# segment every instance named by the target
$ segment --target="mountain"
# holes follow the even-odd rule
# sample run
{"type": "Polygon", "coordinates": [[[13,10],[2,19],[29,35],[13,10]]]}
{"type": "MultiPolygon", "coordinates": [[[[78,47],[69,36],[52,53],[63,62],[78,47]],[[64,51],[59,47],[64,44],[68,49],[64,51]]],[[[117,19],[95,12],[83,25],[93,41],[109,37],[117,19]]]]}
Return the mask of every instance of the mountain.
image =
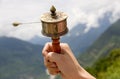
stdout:
{"type": "MultiPolygon", "coordinates": [[[[74,28],[70,30],[68,34],[65,36],[61,37],[61,42],[65,42],[68,43],[76,56],[81,52],[84,52],[97,38],[109,27],[110,23],[109,18],[110,20],[110,16],[113,14],[110,12],[108,12],[104,14],[103,18],[100,18],[98,21],[99,25],[100,24],[98,28],[92,28],[86,33],[84,33],[84,31],[86,28],[86,24],[82,24],[80,23],[75,26],[74,27],[74,28]]],[[[36,44],[40,44],[44,45],[45,43],[46,42],[51,40],[47,38],[43,38],[37,37],[36,36],[29,41],[32,42],[36,44]]],[[[68,27],[69,29],[69,26],[68,27]]]]}
{"type": "Polygon", "coordinates": [[[0,79],[47,79],[47,76],[45,74],[45,70],[43,62],[43,58],[41,53],[43,46],[37,45],[32,44],[25,41],[20,40],[15,38],[1,37],[0,38],[0,79]]]}
{"type": "Polygon", "coordinates": [[[85,51],[99,36],[107,29],[108,29],[109,25],[110,27],[110,23],[109,19],[111,15],[111,12],[107,12],[109,13],[105,13],[103,18],[102,18],[98,20],[99,26],[98,28],[92,28],[86,33],[84,33],[84,31],[86,28],[86,24],[79,24],[75,26],[71,31],[70,29],[69,35],[71,36],[67,37],[67,36],[62,38],[64,39],[61,41],[67,42],[70,46],[75,54],[76,55],[78,55],[81,51],[81,53],[85,51]]]}
{"type": "Polygon", "coordinates": [[[85,52],[78,57],[79,61],[83,63],[85,67],[86,66],[89,66],[90,65],[98,59],[98,58],[106,56],[109,52],[110,51],[115,48],[120,48],[120,20],[117,21],[117,22],[113,24],[99,37],[86,51],[87,52],[85,52]]]}
{"type": "Polygon", "coordinates": [[[29,40],[29,42],[34,44],[45,45],[45,43],[51,41],[51,39],[47,37],[34,36],[33,38],[29,40]]]}

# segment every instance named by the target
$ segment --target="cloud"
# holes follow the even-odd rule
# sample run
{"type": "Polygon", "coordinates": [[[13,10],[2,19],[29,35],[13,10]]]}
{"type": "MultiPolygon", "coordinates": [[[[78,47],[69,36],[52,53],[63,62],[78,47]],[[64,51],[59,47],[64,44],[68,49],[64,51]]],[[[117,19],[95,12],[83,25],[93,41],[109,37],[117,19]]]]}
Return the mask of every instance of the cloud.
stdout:
{"type": "Polygon", "coordinates": [[[90,28],[95,28],[99,27],[99,19],[102,19],[107,12],[111,12],[112,14],[110,17],[110,22],[112,23],[116,21],[116,20],[120,18],[120,0],[99,0],[101,1],[95,0],[90,0],[92,1],[84,0],[63,0],[65,1],[59,0],[23,0],[1,0],[0,10],[0,36],[9,36],[16,37],[21,39],[28,40],[32,38],[32,37],[36,35],[41,36],[41,24],[40,24],[22,25],[22,26],[15,28],[13,28],[10,24],[15,21],[26,22],[34,22],[39,21],[40,23],[40,15],[44,13],[44,12],[48,12],[51,5],[55,5],[56,9],[62,11],[68,14],[68,27],[69,29],[73,28],[76,24],[81,23],[83,23],[87,25],[85,32],[88,32],[90,28]]]}
{"type": "Polygon", "coordinates": [[[99,19],[102,19],[107,12],[112,12],[113,16],[112,14],[110,18],[111,22],[112,23],[116,21],[116,20],[120,18],[120,1],[118,0],[110,0],[112,1],[106,0],[101,0],[100,2],[96,0],[91,0],[89,3],[88,0],[85,0],[80,2],[83,2],[83,5],[79,5],[79,1],[78,3],[77,1],[77,4],[75,4],[79,6],[74,7],[71,11],[73,14],[71,14],[75,16],[71,18],[74,18],[74,21],[71,22],[74,22],[73,25],[79,23],[83,23],[87,25],[87,29],[86,27],[85,31],[88,32],[90,28],[94,28],[99,27],[99,19]],[[85,3],[87,4],[84,4],[85,3]]]}

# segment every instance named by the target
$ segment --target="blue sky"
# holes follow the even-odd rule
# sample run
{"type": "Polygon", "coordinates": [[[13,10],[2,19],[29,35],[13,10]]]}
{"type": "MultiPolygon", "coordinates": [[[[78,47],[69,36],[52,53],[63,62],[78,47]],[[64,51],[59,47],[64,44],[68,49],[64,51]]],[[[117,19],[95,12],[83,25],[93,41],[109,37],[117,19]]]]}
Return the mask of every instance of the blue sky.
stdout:
{"type": "Polygon", "coordinates": [[[85,23],[87,26],[85,30],[85,32],[88,32],[90,28],[95,28],[99,27],[98,19],[103,18],[105,13],[110,12],[112,12],[112,14],[109,20],[110,20],[111,23],[115,22],[116,20],[120,18],[120,0],[83,0],[0,0],[0,36],[16,37],[24,40],[28,40],[35,36],[35,35],[42,36],[41,33],[41,24],[37,24],[23,25],[19,27],[15,28],[11,26],[12,22],[16,21],[23,22],[40,22],[40,17],[42,13],[48,12],[52,4],[53,5],[54,5],[58,11],[62,11],[66,13],[69,16],[67,21],[69,30],[70,29],[73,28],[76,24],[81,23],[85,23]]]}

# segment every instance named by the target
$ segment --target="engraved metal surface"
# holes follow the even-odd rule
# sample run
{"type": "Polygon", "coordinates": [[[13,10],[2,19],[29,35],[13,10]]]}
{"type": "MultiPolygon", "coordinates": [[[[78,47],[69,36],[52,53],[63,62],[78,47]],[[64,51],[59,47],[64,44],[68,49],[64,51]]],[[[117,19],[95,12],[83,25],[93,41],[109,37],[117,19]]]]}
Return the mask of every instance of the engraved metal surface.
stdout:
{"type": "Polygon", "coordinates": [[[65,20],[67,20],[67,16],[64,12],[56,11],[55,7],[53,5],[50,11],[52,12],[43,13],[45,14],[41,15],[42,29],[42,34],[49,37],[58,37],[63,35],[67,33],[68,31],[67,25],[67,21],[65,20]]]}

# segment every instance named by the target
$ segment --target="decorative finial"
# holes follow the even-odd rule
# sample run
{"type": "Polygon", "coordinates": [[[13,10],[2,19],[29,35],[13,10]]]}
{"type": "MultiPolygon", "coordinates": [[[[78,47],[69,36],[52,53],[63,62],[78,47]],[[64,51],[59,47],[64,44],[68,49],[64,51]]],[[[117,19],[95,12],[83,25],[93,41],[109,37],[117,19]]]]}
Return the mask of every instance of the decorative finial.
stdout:
{"type": "Polygon", "coordinates": [[[50,9],[52,18],[56,18],[56,9],[52,4],[52,7],[50,9]]]}

